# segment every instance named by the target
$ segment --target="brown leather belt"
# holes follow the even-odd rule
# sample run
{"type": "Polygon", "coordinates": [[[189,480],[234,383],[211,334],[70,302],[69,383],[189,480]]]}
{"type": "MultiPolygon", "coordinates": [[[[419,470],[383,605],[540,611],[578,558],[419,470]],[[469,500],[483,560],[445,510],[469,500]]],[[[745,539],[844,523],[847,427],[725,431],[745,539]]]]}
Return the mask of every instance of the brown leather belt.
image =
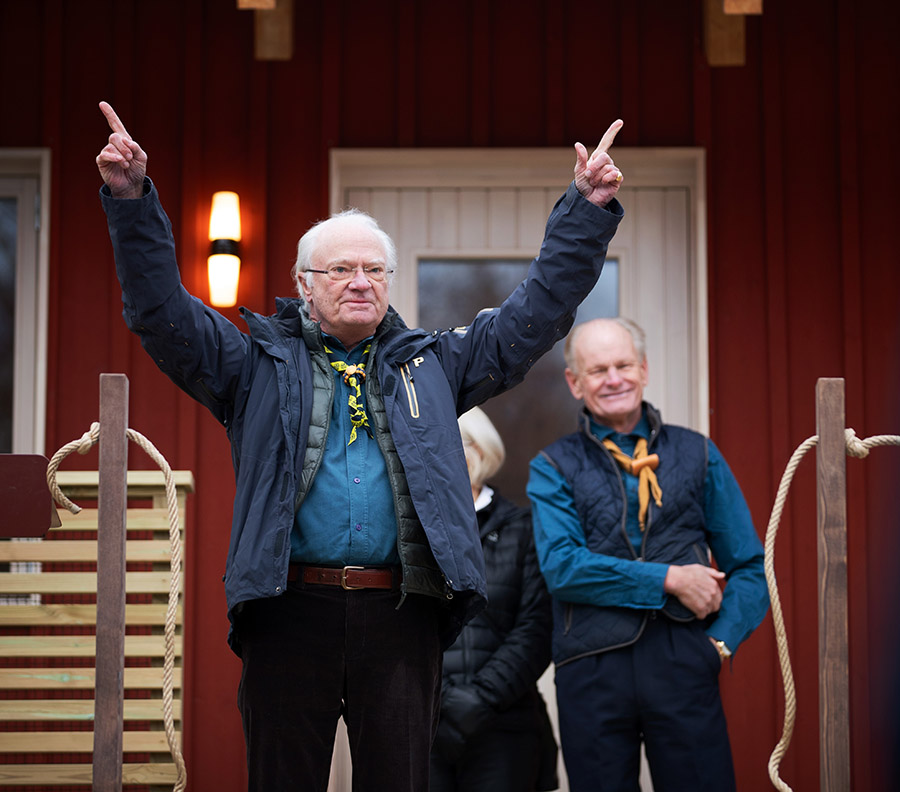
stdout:
{"type": "Polygon", "coordinates": [[[306,584],[315,584],[339,586],[347,590],[374,588],[378,589],[399,590],[401,582],[401,570],[399,566],[389,567],[376,567],[346,566],[342,568],[307,566],[292,562],[289,566],[288,582],[300,580],[306,584]]]}

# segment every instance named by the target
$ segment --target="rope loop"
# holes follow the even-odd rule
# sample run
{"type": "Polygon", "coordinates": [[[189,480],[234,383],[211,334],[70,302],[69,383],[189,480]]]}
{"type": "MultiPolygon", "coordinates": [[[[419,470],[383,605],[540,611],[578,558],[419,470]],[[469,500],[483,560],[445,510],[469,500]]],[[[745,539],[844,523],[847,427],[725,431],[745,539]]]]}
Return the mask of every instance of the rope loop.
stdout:
{"type": "MultiPolygon", "coordinates": [[[[785,709],[782,736],[770,755],[767,767],[771,783],[780,792],[792,792],[792,788],[779,776],[780,763],[790,744],[796,717],[796,695],[785,627],[774,567],[774,553],[775,541],[781,517],[793,477],[800,462],[806,453],[818,444],[818,436],[811,436],[799,445],[790,458],[779,485],[766,533],[765,543],[764,569],[769,593],[779,659],[783,681],[785,709]]],[[[848,455],[858,458],[865,458],[869,453],[870,448],[875,446],[900,445],[900,436],[890,435],[879,435],[860,440],[853,429],[845,427],[845,442],[848,455]]]]}
{"type": "MultiPolygon", "coordinates": [[[[187,785],[187,771],[175,731],[173,709],[174,685],[175,635],[178,601],[181,587],[182,553],[176,489],[171,468],[163,456],[147,438],[129,427],[126,431],[128,439],[138,444],[164,473],[171,557],[170,562],[170,583],[164,630],[163,701],[163,721],[170,752],[176,767],[176,780],[172,792],[184,792],[187,785]]],[[[93,422],[89,431],[84,433],[80,439],[70,442],[57,451],[50,460],[47,471],[47,483],[54,500],[73,514],[79,513],[81,508],[68,499],[58,486],[56,476],[60,464],[65,457],[74,451],[84,455],[99,441],[100,422],[93,422]]]]}
{"type": "Polygon", "coordinates": [[[55,502],[73,514],[80,513],[81,507],[73,503],[59,488],[56,481],[56,473],[63,459],[74,451],[84,455],[98,442],[100,426],[98,422],[93,422],[89,431],[83,434],[80,439],[72,441],[61,448],[53,455],[48,464],[47,473],[47,479],[48,487],[55,502]]]}

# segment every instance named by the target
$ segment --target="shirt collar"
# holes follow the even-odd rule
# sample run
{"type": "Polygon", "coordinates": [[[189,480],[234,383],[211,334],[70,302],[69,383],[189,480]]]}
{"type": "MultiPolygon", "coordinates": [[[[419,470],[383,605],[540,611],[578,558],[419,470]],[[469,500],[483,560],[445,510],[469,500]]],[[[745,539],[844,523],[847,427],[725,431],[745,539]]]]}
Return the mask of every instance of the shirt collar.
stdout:
{"type": "Polygon", "coordinates": [[[474,505],[476,512],[484,508],[490,504],[493,498],[494,490],[487,485],[483,485],[478,497],[474,500],[474,505]]]}
{"type": "Polygon", "coordinates": [[[651,432],[645,405],[642,409],[641,417],[633,430],[625,435],[616,431],[610,427],[600,423],[590,414],[590,427],[591,433],[601,441],[609,437],[617,435],[622,436],[635,436],[649,439],[651,432]]]}
{"type": "Polygon", "coordinates": [[[373,339],[374,335],[364,339],[356,345],[349,353],[340,340],[330,334],[322,332],[322,336],[324,344],[335,353],[336,358],[343,360],[348,363],[357,362],[361,359],[365,350],[373,339]]]}

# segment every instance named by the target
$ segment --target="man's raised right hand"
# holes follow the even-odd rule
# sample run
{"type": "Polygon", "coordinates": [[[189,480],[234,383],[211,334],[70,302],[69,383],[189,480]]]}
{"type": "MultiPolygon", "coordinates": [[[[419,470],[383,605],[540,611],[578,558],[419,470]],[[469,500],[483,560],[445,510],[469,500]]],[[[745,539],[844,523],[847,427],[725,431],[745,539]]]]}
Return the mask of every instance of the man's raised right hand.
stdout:
{"type": "Polygon", "coordinates": [[[113,197],[118,198],[140,198],[143,192],[143,183],[146,173],[147,155],[128,133],[115,111],[107,102],[103,101],[98,104],[112,131],[107,144],[96,158],[97,165],[104,182],[108,186],[113,197]]]}

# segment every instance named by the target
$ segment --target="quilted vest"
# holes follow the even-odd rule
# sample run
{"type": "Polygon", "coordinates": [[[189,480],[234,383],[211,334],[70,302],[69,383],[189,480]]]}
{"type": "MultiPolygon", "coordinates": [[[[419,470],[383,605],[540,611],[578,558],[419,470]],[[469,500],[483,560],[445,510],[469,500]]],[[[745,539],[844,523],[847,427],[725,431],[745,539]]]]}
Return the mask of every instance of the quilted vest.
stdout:
{"type": "MultiPolygon", "coordinates": [[[[659,412],[649,404],[644,404],[651,430],[648,451],[659,455],[660,463],[656,473],[662,492],[662,507],[657,507],[652,499],[639,556],[626,533],[626,495],[621,469],[610,453],[590,431],[590,416],[582,412],[579,431],[562,438],[546,448],[542,453],[569,483],[585,534],[586,547],[593,552],[630,560],[686,565],[696,563],[711,564],[705,528],[704,487],[707,469],[707,442],[704,436],[691,430],[662,423],[659,412]]],[[[564,602],[554,597],[553,659],[557,666],[585,656],[631,644],[639,638],[649,617],[657,615],[655,611],[564,602]]],[[[692,621],[695,615],[674,597],[668,596],[661,613],[676,621],[692,621]]]]}
{"type": "MultiPolygon", "coordinates": [[[[415,593],[446,599],[447,586],[428,543],[427,537],[413,505],[406,476],[390,432],[376,366],[368,366],[365,382],[367,410],[377,443],[385,459],[397,516],[398,538],[397,546],[403,572],[402,590],[404,594],[415,593]]],[[[333,372],[323,347],[318,325],[302,315],[302,334],[311,358],[313,377],[313,404],[306,450],[295,505],[295,513],[308,492],[323,458],[335,387],[333,372]]],[[[389,327],[382,325],[372,344],[369,354],[372,361],[376,357],[379,338],[389,327]]]]}

